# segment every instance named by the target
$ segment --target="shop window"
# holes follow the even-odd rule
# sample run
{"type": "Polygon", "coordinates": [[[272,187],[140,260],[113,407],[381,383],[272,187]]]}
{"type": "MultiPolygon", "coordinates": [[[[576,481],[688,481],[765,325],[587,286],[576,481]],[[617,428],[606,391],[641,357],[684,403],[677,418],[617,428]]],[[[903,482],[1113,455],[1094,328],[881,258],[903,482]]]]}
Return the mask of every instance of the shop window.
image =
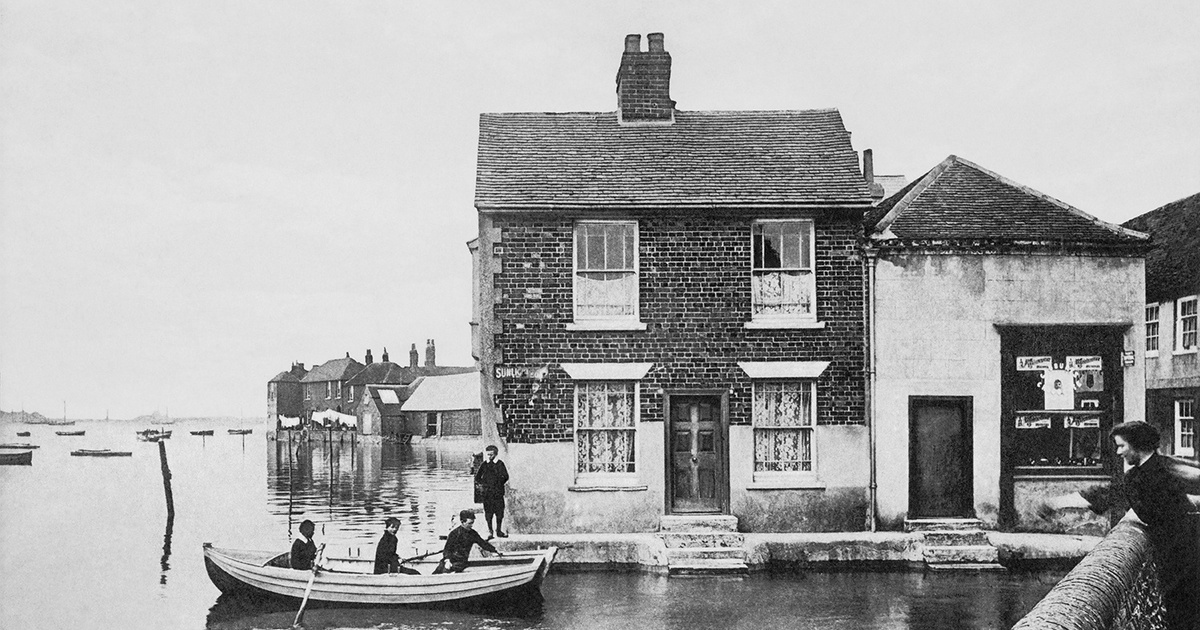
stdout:
{"type": "Polygon", "coordinates": [[[814,238],[813,221],[757,221],[752,227],[752,320],[756,322],[776,322],[785,324],[790,321],[816,321],[814,268],[813,260],[814,238]]]}
{"type": "Polygon", "coordinates": [[[1014,397],[1017,406],[1013,416],[1017,472],[1037,473],[1039,469],[1063,468],[1098,471],[1102,469],[1106,443],[1105,438],[1107,426],[1111,426],[1111,394],[1106,390],[1102,358],[1098,356],[1021,356],[1017,357],[1014,397]]]}
{"type": "Polygon", "coordinates": [[[575,418],[576,473],[579,480],[635,473],[635,453],[637,408],[636,383],[631,381],[581,381],[576,384],[575,418]]]}
{"type": "Polygon", "coordinates": [[[1194,399],[1180,399],[1175,401],[1175,454],[1190,457],[1194,457],[1196,453],[1196,422],[1194,406],[1194,399]]]}
{"type": "Polygon", "coordinates": [[[1179,353],[1190,352],[1195,352],[1197,348],[1198,327],[1197,302],[1197,296],[1192,296],[1179,299],[1176,304],[1176,336],[1175,351],[1179,353]]]}
{"type": "Polygon", "coordinates": [[[815,383],[811,381],[774,382],[756,381],[753,385],[754,470],[756,481],[782,474],[811,473],[814,469],[813,441],[812,436],[815,413],[815,383]]]}
{"type": "Polygon", "coordinates": [[[1148,304],[1145,309],[1145,331],[1146,337],[1145,341],[1146,355],[1149,357],[1158,355],[1159,345],[1159,306],[1156,302],[1155,304],[1148,304]]]}
{"type": "Polygon", "coordinates": [[[576,322],[595,322],[636,323],[638,319],[638,297],[639,289],[636,222],[588,222],[575,224],[574,314],[576,322]]]}

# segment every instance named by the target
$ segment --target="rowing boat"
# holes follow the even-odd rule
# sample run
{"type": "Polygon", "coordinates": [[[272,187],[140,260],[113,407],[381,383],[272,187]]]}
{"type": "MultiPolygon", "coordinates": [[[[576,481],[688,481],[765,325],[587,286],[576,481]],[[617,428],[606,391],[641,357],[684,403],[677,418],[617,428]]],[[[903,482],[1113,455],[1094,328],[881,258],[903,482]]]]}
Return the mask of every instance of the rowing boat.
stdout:
{"type": "Polygon", "coordinates": [[[228,429],[228,433],[232,435],[242,435],[251,434],[254,429],[228,429]]]}
{"type": "Polygon", "coordinates": [[[210,543],[204,543],[203,548],[206,569],[212,582],[224,593],[241,593],[300,601],[312,577],[309,605],[342,606],[443,606],[479,604],[494,601],[511,601],[516,598],[541,601],[540,588],[558,549],[554,547],[542,550],[507,552],[504,556],[473,560],[466,570],[460,573],[431,574],[437,562],[431,561],[406,564],[419,571],[420,575],[398,574],[373,575],[373,559],[333,558],[325,560],[317,572],[289,569],[289,554],[267,551],[237,550],[213,547],[210,543]]]}
{"type": "Polygon", "coordinates": [[[81,436],[85,435],[85,430],[79,430],[77,431],[55,431],[56,435],[61,436],[81,436]]]}
{"type": "Polygon", "coordinates": [[[190,431],[190,434],[196,436],[211,436],[214,434],[214,430],[196,430],[190,431]]]}
{"type": "Polygon", "coordinates": [[[19,437],[27,437],[31,436],[31,432],[27,431],[22,431],[15,434],[19,437]]]}
{"type": "Polygon", "coordinates": [[[0,449],[14,449],[21,450],[36,449],[41,447],[33,444],[24,443],[5,443],[0,445],[0,449]]]}
{"type": "Polygon", "coordinates": [[[0,465],[32,465],[32,450],[23,450],[17,451],[0,452],[0,465]]]}
{"type": "Polygon", "coordinates": [[[115,451],[108,449],[78,449],[71,452],[72,456],[108,457],[117,457],[132,456],[132,451],[115,451]]]}
{"type": "Polygon", "coordinates": [[[172,431],[169,430],[165,431],[158,429],[145,429],[147,430],[137,431],[138,439],[142,441],[155,442],[165,439],[169,439],[171,437],[172,431]]]}

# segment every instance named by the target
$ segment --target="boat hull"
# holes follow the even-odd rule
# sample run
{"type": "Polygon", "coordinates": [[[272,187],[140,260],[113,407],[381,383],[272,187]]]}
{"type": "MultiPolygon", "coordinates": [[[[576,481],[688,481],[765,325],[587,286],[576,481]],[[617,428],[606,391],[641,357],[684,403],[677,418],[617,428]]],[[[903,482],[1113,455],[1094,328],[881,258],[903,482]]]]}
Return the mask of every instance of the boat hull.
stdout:
{"type": "Polygon", "coordinates": [[[114,451],[106,449],[97,450],[83,449],[78,449],[71,452],[71,456],[104,457],[132,457],[132,451],[114,451]]]}
{"type": "Polygon", "coordinates": [[[32,460],[33,450],[27,450],[25,451],[16,451],[0,452],[0,465],[32,465],[32,460]]]}
{"type": "MultiPolygon", "coordinates": [[[[308,602],[309,606],[384,607],[418,607],[539,606],[542,601],[540,587],[557,550],[552,548],[533,552],[514,552],[505,556],[506,562],[477,561],[463,573],[435,575],[373,574],[335,570],[320,570],[314,579],[308,602]]],[[[206,544],[204,548],[205,566],[211,580],[223,593],[281,600],[298,603],[302,600],[312,572],[269,566],[270,553],[218,549],[206,544]]]]}

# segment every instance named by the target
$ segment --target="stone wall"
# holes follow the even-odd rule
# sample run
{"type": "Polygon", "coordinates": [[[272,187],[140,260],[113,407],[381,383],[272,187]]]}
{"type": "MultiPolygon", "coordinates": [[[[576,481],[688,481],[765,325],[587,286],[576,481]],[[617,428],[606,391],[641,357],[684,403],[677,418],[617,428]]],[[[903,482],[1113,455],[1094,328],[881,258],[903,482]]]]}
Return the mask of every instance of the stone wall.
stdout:
{"type": "Polygon", "coordinates": [[[1013,630],[1155,630],[1164,628],[1162,605],[1150,543],[1143,525],[1127,519],[1121,522],[1015,626],[1013,630]]]}

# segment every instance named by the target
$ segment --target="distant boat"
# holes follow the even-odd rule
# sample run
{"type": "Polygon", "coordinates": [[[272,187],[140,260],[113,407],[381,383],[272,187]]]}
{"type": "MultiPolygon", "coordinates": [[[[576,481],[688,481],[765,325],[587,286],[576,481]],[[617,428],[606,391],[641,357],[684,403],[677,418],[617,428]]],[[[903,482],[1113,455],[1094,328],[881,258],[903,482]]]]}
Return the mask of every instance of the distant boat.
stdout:
{"type": "Polygon", "coordinates": [[[253,429],[228,429],[228,433],[231,435],[244,435],[252,433],[253,429]]]}
{"type": "Polygon", "coordinates": [[[55,431],[56,435],[63,436],[81,436],[85,435],[85,430],[79,430],[77,431],[55,431]]]}
{"type": "Polygon", "coordinates": [[[0,445],[0,449],[18,449],[23,450],[40,448],[40,446],[26,443],[5,443],[0,445]]]}
{"type": "Polygon", "coordinates": [[[20,450],[22,451],[0,452],[0,465],[32,465],[32,460],[33,450],[20,450]]]}
{"type": "Polygon", "coordinates": [[[71,451],[71,456],[108,457],[115,457],[132,456],[132,451],[115,451],[108,449],[79,449],[71,451]]]}
{"type": "Polygon", "coordinates": [[[17,432],[16,436],[21,437],[29,437],[32,433],[27,431],[23,431],[21,432],[17,432]]]}
{"type": "Polygon", "coordinates": [[[190,431],[191,435],[202,436],[210,436],[214,435],[214,430],[196,430],[190,431]]]}
{"type": "Polygon", "coordinates": [[[139,440],[152,442],[156,442],[164,439],[168,439],[171,437],[172,431],[164,431],[160,429],[151,428],[136,432],[139,440]]]}

